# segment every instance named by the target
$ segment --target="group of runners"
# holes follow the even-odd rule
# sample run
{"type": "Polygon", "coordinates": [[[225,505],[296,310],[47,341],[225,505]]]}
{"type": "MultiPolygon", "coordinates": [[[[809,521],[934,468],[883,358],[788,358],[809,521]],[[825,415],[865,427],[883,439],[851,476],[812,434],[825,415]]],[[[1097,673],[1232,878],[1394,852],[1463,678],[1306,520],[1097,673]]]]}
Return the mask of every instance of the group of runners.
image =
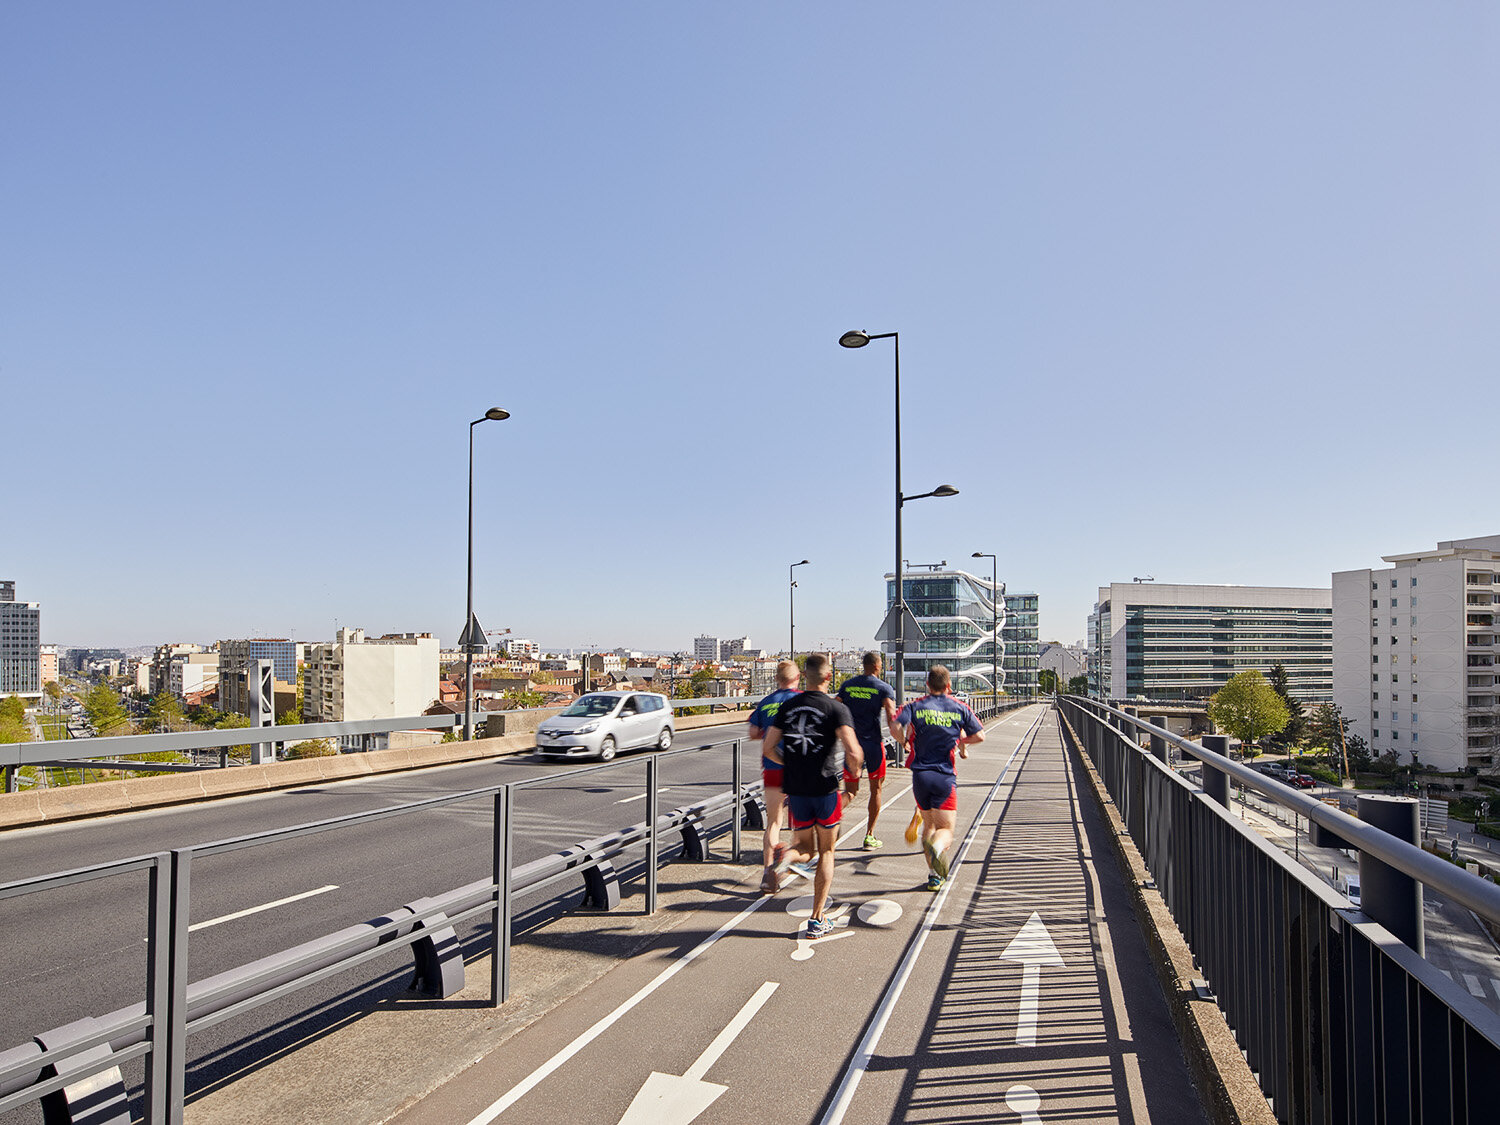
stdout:
{"type": "Polygon", "coordinates": [[[766,823],[761,891],[775,894],[789,870],[813,879],[813,908],[806,930],[809,940],[821,937],[832,929],[825,913],[831,888],[837,831],[844,807],[857,797],[862,773],[869,780],[870,789],[864,850],[878,850],[885,845],[875,836],[887,764],[880,720],[907,754],[917,811],[911,829],[920,825],[921,840],[929,871],[927,889],[940,890],[948,875],[957,804],[956,758],[967,757],[966,747],[984,739],[983,727],[970,709],[952,696],[949,669],[935,664],[927,675],[928,693],[897,710],[895,689],[881,678],[881,654],[872,651],[863,656],[863,674],[846,679],[835,696],[828,693],[833,676],[827,656],[810,654],[801,670],[794,661],[782,661],[777,668],[777,688],[758,704],[749,721],[750,738],[761,741],[766,823]],[[790,816],[791,844],[781,843],[783,809],[790,816]],[[801,676],[806,690],[796,690],[801,676]]]}

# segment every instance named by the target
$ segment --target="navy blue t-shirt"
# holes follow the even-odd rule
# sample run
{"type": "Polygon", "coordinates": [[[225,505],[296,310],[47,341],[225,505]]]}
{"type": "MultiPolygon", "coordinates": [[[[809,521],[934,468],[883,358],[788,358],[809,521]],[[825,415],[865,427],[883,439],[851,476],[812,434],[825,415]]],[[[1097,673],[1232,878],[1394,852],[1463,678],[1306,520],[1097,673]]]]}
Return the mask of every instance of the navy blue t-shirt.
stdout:
{"type": "Polygon", "coordinates": [[[897,722],[912,729],[913,746],[909,761],[910,769],[936,770],[956,777],[955,756],[958,739],[963,735],[972,735],[982,731],[982,725],[966,705],[948,695],[926,695],[906,704],[897,715],[897,722]]]}
{"type": "MultiPolygon", "coordinates": [[[[799,694],[795,688],[778,688],[766,696],[757,706],[748,720],[749,725],[759,728],[763,732],[776,725],[776,716],[784,703],[799,694]]],[[[763,746],[762,759],[762,769],[776,769],[776,763],[766,756],[763,746]]]]}
{"type": "Polygon", "coordinates": [[[835,697],[847,706],[853,719],[853,727],[857,738],[867,752],[879,746],[881,740],[880,721],[885,709],[885,700],[894,700],[895,694],[893,686],[873,675],[864,674],[846,679],[835,697]]]}
{"type": "Polygon", "coordinates": [[[837,732],[840,727],[853,725],[847,707],[823,691],[803,692],[781,706],[775,722],[784,735],[780,749],[783,758],[783,791],[789,796],[819,797],[836,791],[841,783],[844,765],[844,749],[837,732]]]}

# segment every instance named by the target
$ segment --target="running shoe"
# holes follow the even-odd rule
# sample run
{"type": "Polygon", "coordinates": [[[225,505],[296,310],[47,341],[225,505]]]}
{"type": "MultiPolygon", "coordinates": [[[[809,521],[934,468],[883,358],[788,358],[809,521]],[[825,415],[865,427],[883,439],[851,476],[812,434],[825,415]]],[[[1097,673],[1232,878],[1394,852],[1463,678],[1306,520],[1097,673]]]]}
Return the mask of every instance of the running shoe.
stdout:
{"type": "Polygon", "coordinates": [[[945,881],[944,877],[935,874],[929,876],[926,886],[926,890],[934,892],[940,890],[943,886],[945,881]]]}
{"type": "Polygon", "coordinates": [[[784,873],[791,864],[788,845],[783,844],[777,844],[773,846],[771,872],[778,875],[784,873]]]}
{"type": "Polygon", "coordinates": [[[871,851],[883,848],[883,841],[867,833],[864,839],[863,844],[864,850],[871,851]]]}
{"type": "Polygon", "coordinates": [[[809,918],[806,928],[806,936],[808,940],[815,940],[824,936],[832,931],[833,927],[831,922],[822,918],[809,918]]]}
{"type": "Polygon", "coordinates": [[[803,862],[793,862],[788,865],[789,870],[808,879],[814,878],[817,868],[816,862],[811,860],[803,862]]]}
{"type": "Polygon", "coordinates": [[[779,889],[780,879],[773,869],[767,868],[764,873],[760,886],[762,894],[775,894],[779,889]]]}

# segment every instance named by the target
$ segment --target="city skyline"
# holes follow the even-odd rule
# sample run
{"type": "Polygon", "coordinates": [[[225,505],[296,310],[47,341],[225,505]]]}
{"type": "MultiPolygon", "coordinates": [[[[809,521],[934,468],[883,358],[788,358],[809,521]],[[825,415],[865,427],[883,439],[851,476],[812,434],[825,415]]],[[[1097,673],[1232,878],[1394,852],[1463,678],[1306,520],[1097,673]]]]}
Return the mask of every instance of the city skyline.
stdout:
{"type": "Polygon", "coordinates": [[[464,619],[467,428],[493,406],[511,413],[474,431],[475,611],[483,625],[558,642],[674,649],[706,629],[784,643],[788,564],[798,560],[797,635],[872,640],[892,555],[892,340],[841,349],[842,332],[901,333],[903,488],[960,492],[906,505],[904,551],[914,564],[995,553],[1001,580],[1039,594],[1042,638],[1081,639],[1098,585],[1146,574],[1174,584],[1318,587],[1393,550],[1488,533],[1488,517],[1453,480],[1465,406],[1488,381],[1500,338],[1494,186],[1500,181],[1494,10],[1466,1],[1436,12],[1335,5],[1308,11],[970,5],[936,12],[890,3],[860,5],[858,47],[850,47],[851,8],[410,8],[375,2],[353,22],[339,9],[27,6],[5,14],[0,93],[10,166],[0,230],[15,266],[0,278],[9,483],[35,521],[9,538],[0,569],[41,606],[45,642],[129,647],[171,638],[430,630],[451,646],[464,619]]]}

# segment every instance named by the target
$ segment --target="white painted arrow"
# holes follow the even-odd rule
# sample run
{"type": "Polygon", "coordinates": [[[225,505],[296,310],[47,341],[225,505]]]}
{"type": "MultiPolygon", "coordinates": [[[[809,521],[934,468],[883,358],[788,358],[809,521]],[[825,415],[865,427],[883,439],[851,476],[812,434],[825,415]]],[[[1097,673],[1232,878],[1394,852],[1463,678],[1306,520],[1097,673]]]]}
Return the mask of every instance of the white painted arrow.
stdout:
{"type": "Polygon", "coordinates": [[[620,1121],[620,1125],[687,1125],[712,1104],[728,1087],[706,1081],[702,1079],[778,987],[778,982],[765,982],[683,1076],[652,1072],[620,1121]]]}
{"type": "Polygon", "coordinates": [[[1024,971],[1016,1036],[1017,1046],[1035,1046],[1038,1019],[1041,969],[1044,965],[1050,967],[1065,967],[1061,957],[1038,913],[1034,912],[1002,953],[1002,958],[1023,963],[1024,971]]]}

